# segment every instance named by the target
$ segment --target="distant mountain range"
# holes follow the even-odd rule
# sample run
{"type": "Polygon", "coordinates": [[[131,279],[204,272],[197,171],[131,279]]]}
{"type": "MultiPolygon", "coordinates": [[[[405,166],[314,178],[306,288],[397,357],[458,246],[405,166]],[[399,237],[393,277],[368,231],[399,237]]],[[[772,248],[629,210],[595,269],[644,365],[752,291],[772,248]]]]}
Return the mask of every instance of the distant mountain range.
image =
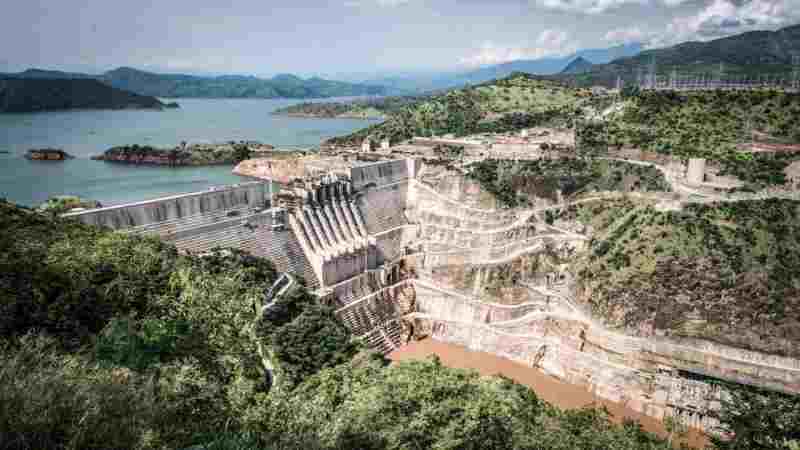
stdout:
{"type": "Polygon", "coordinates": [[[593,66],[593,64],[584,58],[579,56],[567,65],[568,66],[559,73],[564,74],[578,74],[587,72],[591,70],[593,66]]]}
{"type": "Polygon", "coordinates": [[[57,78],[49,78],[45,73],[39,73],[37,78],[0,78],[0,113],[7,112],[32,112],[77,109],[160,109],[179,106],[172,103],[166,104],[151,96],[143,96],[109,86],[94,79],[84,78],[61,79],[57,78]]]}
{"type": "Polygon", "coordinates": [[[470,84],[477,84],[496,79],[504,78],[516,72],[521,72],[538,75],[549,75],[562,73],[573,60],[580,58],[591,64],[604,64],[616,59],[636,55],[643,50],[640,43],[631,43],[603,49],[590,49],[580,50],[568,56],[562,57],[552,57],[528,60],[518,60],[455,74],[428,75],[415,77],[401,77],[381,78],[364,81],[368,84],[382,85],[393,89],[412,92],[421,92],[460,87],[470,84]]]}
{"type": "Polygon", "coordinates": [[[683,74],[699,74],[718,75],[721,63],[724,74],[736,76],[757,76],[761,74],[773,76],[789,76],[792,70],[792,55],[800,55],[800,25],[794,25],[775,31],[755,31],[704,42],[686,42],[670,47],[643,51],[634,56],[616,59],[606,64],[595,63],[590,70],[583,73],[562,74],[557,77],[581,86],[594,85],[614,86],[618,77],[627,82],[636,80],[640,71],[647,72],[653,63],[659,75],[669,75],[673,70],[683,74]]]}
{"type": "Polygon", "coordinates": [[[228,75],[211,77],[177,74],[159,74],[126,67],[122,67],[97,75],[36,69],[30,69],[23,72],[10,74],[0,74],[0,78],[45,79],[94,79],[113,87],[141,95],[158,97],[175,98],[195,97],[200,98],[321,98],[351,96],[367,96],[400,94],[401,92],[385,86],[327,80],[316,77],[303,79],[293,75],[285,74],[266,79],[249,76],[228,75]]]}

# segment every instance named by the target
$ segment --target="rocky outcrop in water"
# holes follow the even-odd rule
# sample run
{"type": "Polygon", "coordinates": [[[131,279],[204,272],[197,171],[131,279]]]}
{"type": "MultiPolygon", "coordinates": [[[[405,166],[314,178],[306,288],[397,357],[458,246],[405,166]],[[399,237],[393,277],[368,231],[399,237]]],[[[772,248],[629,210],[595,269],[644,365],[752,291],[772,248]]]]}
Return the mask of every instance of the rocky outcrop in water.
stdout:
{"type": "Polygon", "coordinates": [[[62,150],[58,149],[46,148],[40,149],[31,149],[26,152],[25,158],[30,160],[55,161],[61,161],[74,158],[73,156],[62,150]]]}

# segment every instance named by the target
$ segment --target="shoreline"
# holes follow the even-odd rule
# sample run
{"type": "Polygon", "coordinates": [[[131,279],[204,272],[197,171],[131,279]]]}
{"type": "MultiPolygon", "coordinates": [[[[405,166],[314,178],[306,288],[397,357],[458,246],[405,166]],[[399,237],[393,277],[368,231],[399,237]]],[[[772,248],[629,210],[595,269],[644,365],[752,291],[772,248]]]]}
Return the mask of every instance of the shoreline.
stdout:
{"type": "Polygon", "coordinates": [[[274,112],[270,115],[295,118],[314,119],[348,119],[369,121],[376,120],[385,120],[386,116],[364,116],[355,114],[351,115],[347,114],[339,115],[330,115],[307,113],[288,113],[274,112]]]}

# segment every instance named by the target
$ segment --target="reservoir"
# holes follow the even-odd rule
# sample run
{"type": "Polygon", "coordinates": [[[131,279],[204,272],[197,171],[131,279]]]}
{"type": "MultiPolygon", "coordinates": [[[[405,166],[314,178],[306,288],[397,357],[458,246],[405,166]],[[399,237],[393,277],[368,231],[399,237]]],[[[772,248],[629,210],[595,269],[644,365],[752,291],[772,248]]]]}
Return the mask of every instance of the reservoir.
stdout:
{"type": "MultiPolygon", "coordinates": [[[[181,108],[161,111],[133,110],[107,111],[72,111],[18,114],[0,114],[0,153],[0,168],[0,198],[30,206],[37,205],[53,195],[69,194],[99,201],[108,205],[206,189],[211,186],[241,182],[244,178],[230,174],[232,166],[181,167],[137,166],[89,160],[90,156],[98,154],[114,146],[133,144],[172,147],[183,141],[190,143],[210,143],[234,140],[254,140],[280,147],[315,147],[326,138],[350,133],[374,122],[354,119],[316,119],[276,116],[271,114],[275,109],[309,100],[261,99],[165,99],[180,103],[181,108]],[[65,161],[27,161],[23,156],[28,149],[45,147],[61,148],[76,158],[65,161]]],[[[348,99],[325,99],[331,101],[348,99]]]]}

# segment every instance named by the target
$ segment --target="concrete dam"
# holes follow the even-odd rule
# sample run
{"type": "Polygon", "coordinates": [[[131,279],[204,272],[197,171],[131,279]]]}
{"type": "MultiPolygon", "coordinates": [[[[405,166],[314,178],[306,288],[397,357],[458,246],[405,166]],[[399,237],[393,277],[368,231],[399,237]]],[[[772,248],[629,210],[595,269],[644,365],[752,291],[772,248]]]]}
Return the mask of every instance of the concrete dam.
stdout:
{"type": "Polygon", "coordinates": [[[551,263],[585,251],[591,234],[576,227],[563,227],[545,222],[540,210],[500,210],[477,183],[440,166],[427,165],[418,159],[398,159],[368,163],[357,161],[326,173],[310,172],[272,189],[270,180],[239,184],[206,191],[65,215],[90,224],[109,227],[121,232],[153,235],[173,244],[181,251],[201,254],[215,247],[234,247],[272,260],[280,271],[302,278],[321,301],[334,307],[336,316],[357,336],[377,351],[387,354],[416,338],[427,337],[508,358],[568,382],[657,419],[673,417],[692,427],[710,431],[716,423],[710,412],[718,408],[721,392],[707,377],[800,394],[800,360],[731,347],[708,341],[682,342],[665,337],[639,338],[608,329],[576,302],[577,285],[566,265],[551,263]],[[500,295],[487,295],[487,289],[502,273],[515,276],[515,284],[500,295]]]}

